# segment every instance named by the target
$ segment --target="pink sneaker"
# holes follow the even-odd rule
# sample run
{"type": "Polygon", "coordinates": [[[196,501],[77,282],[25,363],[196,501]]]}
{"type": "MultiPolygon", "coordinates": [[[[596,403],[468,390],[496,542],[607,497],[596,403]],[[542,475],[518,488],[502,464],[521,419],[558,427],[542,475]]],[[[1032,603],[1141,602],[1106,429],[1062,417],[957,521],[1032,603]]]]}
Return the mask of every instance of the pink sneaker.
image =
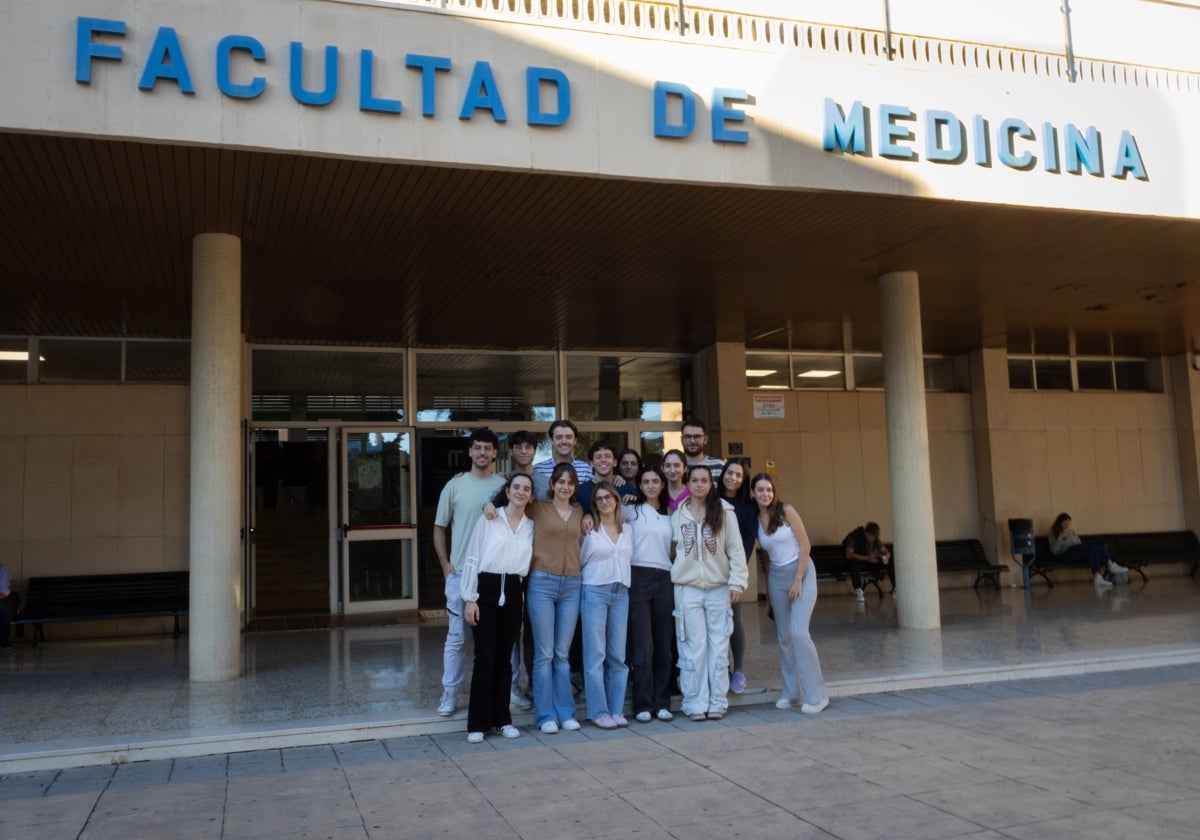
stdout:
{"type": "Polygon", "coordinates": [[[626,727],[629,725],[627,719],[623,715],[618,713],[611,716],[613,720],[617,727],[626,727]]]}
{"type": "Polygon", "coordinates": [[[594,725],[603,730],[615,730],[618,725],[612,716],[608,714],[602,714],[593,720],[594,725]]]}

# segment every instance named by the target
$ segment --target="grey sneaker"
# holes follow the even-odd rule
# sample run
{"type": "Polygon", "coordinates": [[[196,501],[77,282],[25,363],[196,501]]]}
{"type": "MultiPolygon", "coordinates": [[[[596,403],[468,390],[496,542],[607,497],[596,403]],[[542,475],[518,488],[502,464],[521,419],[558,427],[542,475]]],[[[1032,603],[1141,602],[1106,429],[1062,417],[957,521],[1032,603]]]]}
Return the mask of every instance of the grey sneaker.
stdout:
{"type": "Polygon", "coordinates": [[[1094,585],[1099,589],[1104,589],[1111,588],[1115,585],[1109,580],[1104,579],[1099,573],[1094,576],[1094,585]]]}
{"type": "Polygon", "coordinates": [[[660,721],[669,722],[673,720],[674,716],[668,709],[663,708],[657,711],[656,716],[660,721]]]}
{"type": "Polygon", "coordinates": [[[856,588],[854,591],[856,602],[864,602],[865,598],[863,590],[860,588],[856,588]]]}
{"type": "Polygon", "coordinates": [[[452,716],[456,710],[456,693],[447,689],[443,694],[437,708],[437,714],[440,716],[452,716]]]}
{"type": "Polygon", "coordinates": [[[513,739],[521,737],[521,732],[512,724],[501,726],[500,731],[503,737],[507,739],[513,739]]]}
{"type": "Polygon", "coordinates": [[[651,713],[648,711],[644,711],[637,713],[636,720],[640,723],[647,723],[651,721],[652,717],[651,713]]]}
{"type": "Polygon", "coordinates": [[[533,705],[523,694],[518,687],[514,687],[510,693],[510,707],[523,711],[531,710],[533,705]]]}
{"type": "Polygon", "coordinates": [[[775,702],[775,708],[781,710],[789,710],[793,708],[794,702],[792,699],[784,697],[775,702]]]}
{"type": "Polygon", "coordinates": [[[735,694],[740,694],[744,693],[747,687],[747,681],[742,671],[735,671],[732,675],[730,681],[730,690],[735,694]]]}
{"type": "Polygon", "coordinates": [[[1115,573],[1125,573],[1128,571],[1127,567],[1122,566],[1114,562],[1110,562],[1108,569],[1110,574],[1115,573]]]}

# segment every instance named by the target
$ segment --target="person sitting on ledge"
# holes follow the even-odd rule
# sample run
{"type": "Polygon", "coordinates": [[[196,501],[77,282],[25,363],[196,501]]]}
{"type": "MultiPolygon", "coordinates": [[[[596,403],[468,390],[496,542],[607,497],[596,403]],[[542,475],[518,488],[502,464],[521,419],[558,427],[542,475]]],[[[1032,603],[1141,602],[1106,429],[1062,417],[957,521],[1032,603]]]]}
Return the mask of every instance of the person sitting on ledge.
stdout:
{"type": "Polygon", "coordinates": [[[1050,530],[1049,539],[1050,548],[1055,557],[1071,562],[1086,560],[1093,572],[1095,585],[1100,588],[1113,587],[1112,581],[1106,578],[1109,574],[1127,572],[1126,568],[1115,563],[1112,559],[1111,552],[1100,542],[1093,540],[1083,541],[1073,529],[1071,516],[1064,512],[1057,516],[1050,530]]]}

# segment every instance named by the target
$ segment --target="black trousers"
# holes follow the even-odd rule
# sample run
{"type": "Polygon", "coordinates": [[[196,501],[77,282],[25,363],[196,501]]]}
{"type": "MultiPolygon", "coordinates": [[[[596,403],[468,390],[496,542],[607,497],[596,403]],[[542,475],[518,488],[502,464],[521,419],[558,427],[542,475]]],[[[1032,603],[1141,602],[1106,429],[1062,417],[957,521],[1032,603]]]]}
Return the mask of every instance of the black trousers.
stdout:
{"type": "MultiPolygon", "coordinates": [[[[851,558],[847,557],[844,561],[845,567],[851,578],[852,584],[855,589],[863,589],[863,582],[860,567],[860,561],[855,558],[851,558]]],[[[882,567],[894,590],[895,584],[894,558],[882,567]]],[[[865,564],[872,568],[876,568],[879,564],[865,564]]]]}
{"type": "Polygon", "coordinates": [[[627,656],[631,670],[632,694],[632,709],[635,714],[645,711],[653,712],[670,707],[671,672],[674,659],[673,587],[669,571],[632,565],[629,598],[629,618],[627,638],[627,656]]]}
{"type": "Polygon", "coordinates": [[[479,618],[474,630],[474,660],[468,710],[468,732],[485,732],[512,723],[509,707],[512,675],[511,652],[521,626],[523,607],[523,580],[520,576],[479,573],[479,618]],[[502,579],[505,598],[503,606],[499,605],[502,579]]]}

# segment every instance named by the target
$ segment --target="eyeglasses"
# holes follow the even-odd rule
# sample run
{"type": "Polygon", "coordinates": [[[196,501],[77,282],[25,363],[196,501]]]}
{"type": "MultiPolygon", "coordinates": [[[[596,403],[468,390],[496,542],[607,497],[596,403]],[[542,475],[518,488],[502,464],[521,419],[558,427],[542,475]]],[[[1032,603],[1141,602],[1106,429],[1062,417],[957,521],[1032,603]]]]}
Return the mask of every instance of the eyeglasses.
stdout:
{"type": "Polygon", "coordinates": [[[615,501],[614,497],[610,494],[599,494],[594,497],[594,502],[598,504],[598,503],[608,501],[606,502],[611,502],[615,501]]]}

